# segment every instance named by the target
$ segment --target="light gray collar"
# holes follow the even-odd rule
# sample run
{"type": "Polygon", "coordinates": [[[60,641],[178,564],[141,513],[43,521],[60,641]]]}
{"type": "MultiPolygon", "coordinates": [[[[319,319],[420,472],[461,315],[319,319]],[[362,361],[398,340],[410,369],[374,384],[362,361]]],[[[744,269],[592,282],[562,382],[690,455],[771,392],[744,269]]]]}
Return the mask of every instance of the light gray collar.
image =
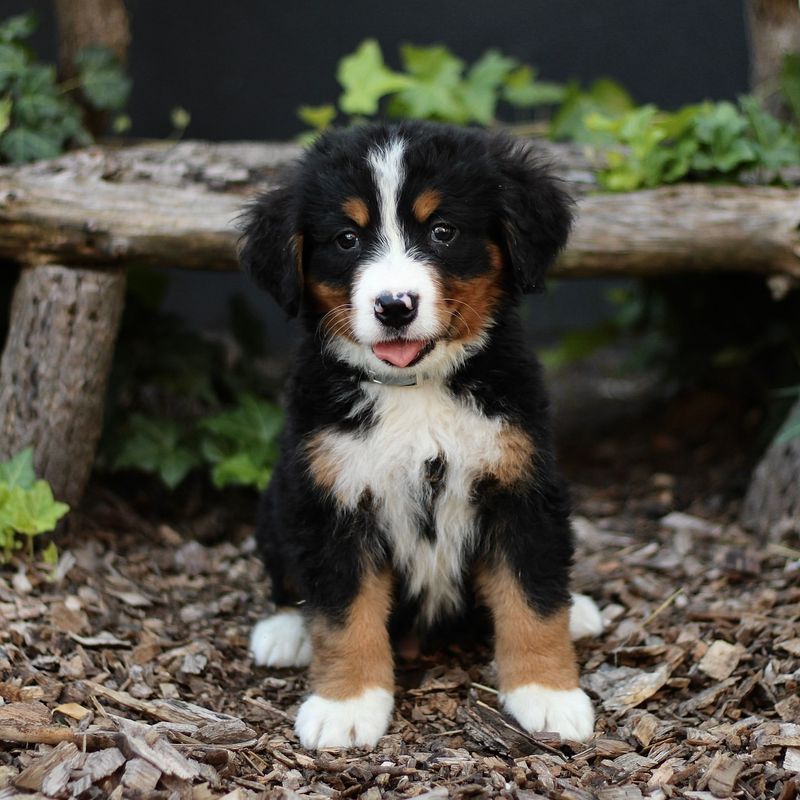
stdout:
{"type": "Polygon", "coordinates": [[[380,385],[411,387],[419,385],[425,382],[429,377],[425,373],[419,372],[403,375],[379,374],[372,370],[367,370],[366,372],[369,382],[380,385]]]}

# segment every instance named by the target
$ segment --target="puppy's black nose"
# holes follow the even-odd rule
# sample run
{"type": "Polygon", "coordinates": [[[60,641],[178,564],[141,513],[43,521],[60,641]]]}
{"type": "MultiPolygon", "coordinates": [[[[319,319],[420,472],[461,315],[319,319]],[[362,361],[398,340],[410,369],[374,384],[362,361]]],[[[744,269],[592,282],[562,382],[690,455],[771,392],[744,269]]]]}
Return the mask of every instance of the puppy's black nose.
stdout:
{"type": "Polygon", "coordinates": [[[374,304],[374,312],[377,319],[383,324],[389,327],[400,328],[409,324],[417,317],[418,305],[418,296],[412,292],[406,292],[393,295],[387,292],[379,295],[374,304]]]}

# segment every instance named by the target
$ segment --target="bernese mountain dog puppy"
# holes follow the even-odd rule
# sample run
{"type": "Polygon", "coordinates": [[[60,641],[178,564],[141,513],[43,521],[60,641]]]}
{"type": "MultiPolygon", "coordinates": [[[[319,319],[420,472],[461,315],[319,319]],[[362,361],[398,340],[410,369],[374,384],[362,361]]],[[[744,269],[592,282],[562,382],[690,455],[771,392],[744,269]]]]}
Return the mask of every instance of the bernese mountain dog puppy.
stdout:
{"type": "Polygon", "coordinates": [[[443,628],[477,604],[486,608],[493,624],[496,667],[502,705],[526,731],[554,731],[571,740],[584,740],[593,732],[593,707],[581,688],[571,636],[600,631],[600,616],[589,598],[571,598],[568,586],[573,550],[568,495],[554,462],[547,400],[538,363],[528,353],[516,309],[520,295],[542,289],[545,272],[566,242],[571,223],[571,199],[526,142],[510,136],[426,123],[367,125],[321,135],[280,187],[259,197],[246,213],[240,257],[243,268],[290,314],[301,318],[304,333],[293,363],[279,463],[261,504],[257,533],[278,611],[254,627],[250,647],[256,664],[284,667],[310,664],[312,692],[297,712],[296,732],[305,748],[373,746],[388,728],[394,703],[393,635],[443,628]]]}

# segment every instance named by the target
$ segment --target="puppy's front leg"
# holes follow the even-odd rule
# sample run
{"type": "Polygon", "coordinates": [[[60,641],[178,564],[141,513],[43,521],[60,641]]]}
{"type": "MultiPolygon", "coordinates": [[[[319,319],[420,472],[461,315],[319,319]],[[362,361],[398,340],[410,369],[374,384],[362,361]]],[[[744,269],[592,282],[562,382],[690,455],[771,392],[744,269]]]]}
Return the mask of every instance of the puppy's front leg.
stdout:
{"type": "Polygon", "coordinates": [[[577,662],[569,631],[569,605],[542,616],[531,606],[518,577],[501,556],[496,563],[482,568],[477,575],[478,588],[492,614],[495,630],[495,654],[501,703],[526,731],[556,731],[564,738],[583,741],[591,736],[594,726],[594,715],[590,700],[579,687],[577,662]]]}
{"type": "Polygon", "coordinates": [[[341,616],[317,610],[311,612],[311,629],[313,645],[311,672],[312,694],[304,701],[297,714],[295,730],[303,746],[308,748],[374,746],[387,729],[393,706],[394,677],[392,652],[387,627],[391,601],[392,574],[388,569],[380,572],[368,571],[363,574],[353,600],[341,616]]]}

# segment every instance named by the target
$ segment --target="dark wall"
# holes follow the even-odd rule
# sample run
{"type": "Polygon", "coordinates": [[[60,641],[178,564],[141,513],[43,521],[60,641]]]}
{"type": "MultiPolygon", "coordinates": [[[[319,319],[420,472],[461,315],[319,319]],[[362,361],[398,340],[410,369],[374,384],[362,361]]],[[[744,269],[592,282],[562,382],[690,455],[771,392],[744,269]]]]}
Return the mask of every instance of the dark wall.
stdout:
{"type": "MultiPolygon", "coordinates": [[[[170,133],[169,111],[180,104],[193,115],[187,137],[211,139],[268,139],[292,137],[304,127],[296,117],[296,106],[334,101],[340,91],[334,77],[338,60],[370,35],[380,41],[387,59],[396,67],[398,43],[445,44],[469,62],[492,46],[538,67],[542,78],[561,81],[576,77],[587,80],[608,74],[625,84],[639,102],[653,101],[667,107],[708,98],[733,98],[747,88],[747,49],[741,0],[494,0],[490,2],[445,0],[376,2],[372,0],[294,2],[254,0],[128,0],[133,27],[130,67],[134,87],[129,109],[135,136],[160,137],[170,133]]],[[[226,325],[226,294],[243,291],[260,304],[274,341],[288,337],[280,310],[237,275],[204,275],[174,270],[166,304],[201,326],[217,328],[226,325]]],[[[547,299],[537,298],[528,305],[529,327],[540,335],[588,324],[608,313],[602,282],[563,282],[547,299]]],[[[40,56],[55,61],[56,35],[50,0],[0,0],[0,18],[30,9],[36,10],[42,23],[33,43],[40,56]]]]}
{"type": "MultiPolygon", "coordinates": [[[[128,0],[134,27],[130,69],[135,83],[130,108],[134,136],[163,136],[169,132],[169,110],[180,104],[193,114],[188,136],[215,139],[260,139],[292,136],[303,127],[294,113],[300,103],[318,104],[335,99],[339,90],[335,79],[336,61],[369,35],[381,41],[386,57],[397,65],[397,45],[402,42],[421,44],[443,43],[470,62],[491,46],[539,67],[542,76],[553,81],[609,75],[623,82],[640,102],[653,101],[668,107],[705,98],[732,98],[747,88],[747,56],[742,4],[737,0],[497,0],[488,3],[445,0],[376,2],[372,0],[294,2],[254,0],[128,0]]],[[[35,7],[43,23],[35,44],[43,56],[54,58],[55,37],[50,0],[0,0],[0,17],[35,7]]]]}

